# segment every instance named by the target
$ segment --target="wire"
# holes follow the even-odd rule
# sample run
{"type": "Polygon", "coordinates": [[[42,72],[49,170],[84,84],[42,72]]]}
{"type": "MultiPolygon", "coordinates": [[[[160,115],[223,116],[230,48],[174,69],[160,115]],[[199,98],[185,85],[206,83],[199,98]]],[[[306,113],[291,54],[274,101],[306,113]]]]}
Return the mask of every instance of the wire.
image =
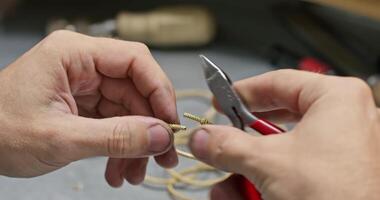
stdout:
{"type": "MultiPolygon", "coordinates": [[[[177,154],[183,157],[194,160],[196,163],[193,165],[182,170],[178,171],[171,169],[166,170],[168,178],[159,177],[148,175],[145,178],[144,184],[153,185],[159,185],[166,186],[166,189],[173,199],[182,200],[192,200],[192,199],[176,189],[176,186],[180,184],[182,185],[184,184],[191,187],[196,188],[209,188],[214,185],[227,179],[231,174],[223,172],[205,164],[199,161],[190,153],[179,149],[178,147],[187,145],[190,136],[191,130],[181,130],[175,134],[175,139],[174,143],[176,147],[177,154]],[[197,175],[204,172],[214,172],[215,174],[219,174],[219,176],[207,179],[200,179],[197,175]]],[[[210,104],[212,96],[209,91],[203,90],[195,90],[184,90],[178,91],[176,96],[178,101],[185,99],[195,99],[204,100],[210,104]]],[[[211,106],[202,116],[210,122],[215,121],[216,114],[216,110],[211,106]]]]}

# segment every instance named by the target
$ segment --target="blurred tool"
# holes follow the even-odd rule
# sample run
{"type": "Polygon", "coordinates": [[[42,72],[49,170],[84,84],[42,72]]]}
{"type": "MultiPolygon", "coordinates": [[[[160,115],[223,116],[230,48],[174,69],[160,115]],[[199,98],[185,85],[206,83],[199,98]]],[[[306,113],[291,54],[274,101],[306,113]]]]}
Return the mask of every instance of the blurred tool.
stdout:
{"type": "Polygon", "coordinates": [[[67,20],[63,19],[54,20],[47,25],[47,33],[60,29],[67,29],[94,36],[115,36],[122,39],[142,42],[152,46],[159,47],[196,46],[200,46],[208,44],[214,39],[216,31],[216,25],[213,17],[209,10],[200,6],[174,6],[170,7],[163,7],[147,12],[131,12],[127,11],[119,13],[115,19],[111,19],[100,23],[96,23],[92,24],[83,20],[78,20],[71,24],[67,20]]]}
{"type": "MultiPolygon", "coordinates": [[[[323,74],[327,74],[334,75],[335,71],[329,65],[318,59],[313,57],[309,56],[302,57],[296,53],[283,47],[279,46],[275,46],[270,53],[269,58],[272,64],[279,67],[288,66],[297,66],[297,69],[323,74]]],[[[366,81],[372,89],[373,95],[377,106],[380,106],[380,74],[375,74],[368,77],[366,81]]]]}
{"type": "Polygon", "coordinates": [[[380,1],[376,0],[305,0],[303,1],[307,1],[324,5],[326,5],[340,9],[341,9],[355,13],[359,14],[359,15],[368,17],[376,20],[380,20],[380,11],[379,13],[380,5],[380,1]]]}
{"type": "MultiPolygon", "coordinates": [[[[214,95],[220,107],[224,114],[226,114],[233,124],[236,127],[244,130],[246,125],[250,126],[252,128],[260,133],[264,135],[276,134],[285,132],[284,130],[269,122],[265,120],[258,118],[249,111],[243,103],[233,88],[232,83],[227,74],[223,72],[220,68],[213,63],[207,58],[201,54],[202,64],[206,80],[209,88],[214,95]]],[[[241,182],[241,187],[246,198],[246,200],[259,200],[261,199],[260,195],[251,182],[245,178],[242,177],[241,182]]]]}
{"type": "Polygon", "coordinates": [[[331,65],[338,73],[345,75],[364,77],[375,72],[376,68],[362,60],[352,51],[343,44],[332,32],[328,31],[317,17],[301,9],[296,9],[284,6],[277,9],[279,16],[283,21],[288,30],[313,51],[318,57],[320,59],[331,65]]]}
{"type": "Polygon", "coordinates": [[[315,57],[311,56],[303,56],[294,51],[293,51],[282,46],[276,45],[272,47],[270,52],[268,53],[268,57],[271,63],[276,66],[280,68],[285,67],[295,67],[300,70],[313,72],[323,74],[335,74],[334,70],[332,69],[330,65],[329,65],[323,61],[315,57]]]}

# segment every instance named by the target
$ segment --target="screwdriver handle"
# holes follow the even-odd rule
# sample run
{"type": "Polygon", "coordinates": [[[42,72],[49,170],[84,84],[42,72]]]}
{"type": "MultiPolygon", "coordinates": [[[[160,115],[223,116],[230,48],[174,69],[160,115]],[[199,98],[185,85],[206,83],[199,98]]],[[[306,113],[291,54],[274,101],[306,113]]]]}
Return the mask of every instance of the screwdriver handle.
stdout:
{"type": "MultiPolygon", "coordinates": [[[[250,124],[250,127],[254,129],[263,135],[266,135],[277,134],[285,132],[282,128],[279,127],[266,120],[262,119],[259,119],[250,124]]],[[[257,189],[255,187],[248,179],[243,176],[241,176],[240,185],[243,190],[243,194],[245,198],[245,200],[261,200],[261,196],[257,189]]]]}
{"type": "Polygon", "coordinates": [[[162,47],[180,47],[185,46],[194,47],[206,45],[214,39],[216,34],[216,24],[212,13],[206,8],[198,6],[172,6],[170,7],[160,7],[148,12],[137,12],[125,11],[119,14],[116,19],[116,28],[119,37],[123,39],[143,42],[151,46],[162,47]]]}

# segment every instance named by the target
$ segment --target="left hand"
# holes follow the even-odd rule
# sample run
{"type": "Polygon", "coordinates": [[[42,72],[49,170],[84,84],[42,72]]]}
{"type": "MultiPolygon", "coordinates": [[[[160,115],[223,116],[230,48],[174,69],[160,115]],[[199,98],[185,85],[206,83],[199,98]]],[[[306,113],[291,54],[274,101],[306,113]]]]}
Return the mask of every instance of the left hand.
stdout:
{"type": "Polygon", "coordinates": [[[170,82],[145,45],[134,42],[128,42],[111,39],[90,37],[67,31],[58,31],[50,35],[9,66],[0,72],[0,174],[15,177],[31,177],[41,175],[60,168],[76,160],[96,156],[109,156],[106,173],[106,178],[109,184],[116,187],[123,183],[124,178],[132,184],[137,184],[143,181],[149,155],[155,155],[156,162],[165,167],[174,167],[178,162],[176,153],[172,144],[173,140],[170,129],[165,122],[178,122],[174,91],[170,82]]]}

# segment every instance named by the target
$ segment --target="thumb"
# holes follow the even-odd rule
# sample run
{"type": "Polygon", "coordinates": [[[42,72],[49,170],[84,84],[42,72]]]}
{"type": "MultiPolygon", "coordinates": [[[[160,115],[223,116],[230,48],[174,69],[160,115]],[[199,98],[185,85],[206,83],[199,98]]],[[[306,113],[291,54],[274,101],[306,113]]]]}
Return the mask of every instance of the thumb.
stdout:
{"type": "Polygon", "coordinates": [[[277,158],[287,152],[283,138],[290,134],[273,135],[262,137],[258,137],[247,134],[247,133],[235,128],[227,126],[213,125],[207,125],[195,131],[193,134],[189,145],[191,150],[195,157],[204,162],[217,168],[227,171],[244,175],[256,183],[263,182],[262,178],[267,177],[276,168],[271,168],[271,166],[278,166],[277,158]]]}
{"type": "Polygon", "coordinates": [[[167,151],[172,145],[172,131],[165,122],[154,118],[138,116],[131,116],[117,117],[102,119],[94,119],[74,116],[70,116],[66,122],[63,129],[67,142],[72,145],[73,152],[75,157],[73,160],[77,160],[88,157],[99,156],[107,156],[115,158],[135,158],[161,154],[167,151]]]}

